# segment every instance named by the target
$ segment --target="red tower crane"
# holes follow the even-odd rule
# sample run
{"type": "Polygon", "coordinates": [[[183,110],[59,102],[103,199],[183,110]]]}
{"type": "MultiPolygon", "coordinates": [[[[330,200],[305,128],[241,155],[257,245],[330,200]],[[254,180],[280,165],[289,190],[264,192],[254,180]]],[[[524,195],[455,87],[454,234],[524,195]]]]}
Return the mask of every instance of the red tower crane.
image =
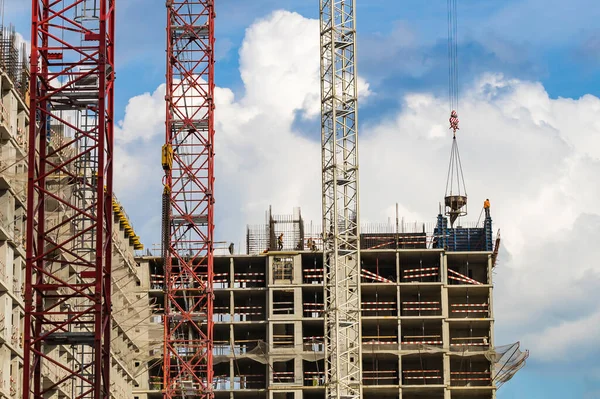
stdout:
{"type": "Polygon", "coordinates": [[[100,399],[110,397],[111,285],[111,267],[113,139],[113,109],[115,0],[32,0],[30,107],[27,202],[23,398],[43,399],[68,384],[75,397],[83,399],[100,399]],[[56,380],[50,382],[41,375],[45,368],[58,370],[56,380]],[[69,362],[56,355],[60,348],[70,350],[69,362]]]}
{"type": "Polygon", "coordinates": [[[215,12],[213,0],[167,0],[167,42],[166,143],[163,148],[162,165],[165,171],[163,201],[163,254],[165,270],[164,349],[164,398],[212,398],[213,282],[213,229],[214,179],[213,175],[214,103],[214,25],[215,12]]]}

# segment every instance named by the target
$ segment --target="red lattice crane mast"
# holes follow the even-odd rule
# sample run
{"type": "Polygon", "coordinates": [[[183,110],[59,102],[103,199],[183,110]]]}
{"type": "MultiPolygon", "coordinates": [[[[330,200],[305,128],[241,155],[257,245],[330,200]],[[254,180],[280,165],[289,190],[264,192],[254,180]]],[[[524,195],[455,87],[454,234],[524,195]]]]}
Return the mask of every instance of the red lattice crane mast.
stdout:
{"type": "Polygon", "coordinates": [[[214,0],[167,0],[167,44],[166,141],[162,155],[162,166],[165,171],[163,201],[163,255],[165,267],[164,350],[164,398],[212,398],[213,282],[213,197],[214,79],[214,0]]]}
{"type": "Polygon", "coordinates": [[[115,0],[32,0],[30,107],[28,163],[24,343],[23,398],[41,399],[56,394],[58,389],[68,389],[79,399],[100,399],[110,397],[111,285],[111,238],[113,222],[112,206],[113,136],[114,31],[115,0]],[[54,379],[46,376],[46,369],[55,370],[54,379]],[[59,356],[66,350],[70,356],[59,356]]]}

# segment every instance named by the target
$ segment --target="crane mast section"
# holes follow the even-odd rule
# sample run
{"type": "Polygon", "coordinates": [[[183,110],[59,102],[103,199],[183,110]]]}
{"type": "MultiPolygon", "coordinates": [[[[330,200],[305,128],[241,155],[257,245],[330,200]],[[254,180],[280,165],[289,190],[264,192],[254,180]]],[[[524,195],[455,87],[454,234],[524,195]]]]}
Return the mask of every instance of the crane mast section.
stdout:
{"type": "Polygon", "coordinates": [[[346,399],[362,397],[361,374],[360,231],[359,226],[358,128],[357,107],[358,94],[357,85],[355,0],[320,0],[322,155],[322,193],[324,265],[326,395],[328,399],[346,399]]]}
{"type": "Polygon", "coordinates": [[[22,399],[51,397],[60,389],[70,389],[78,399],[102,399],[110,397],[111,353],[111,278],[113,214],[112,210],[114,127],[115,35],[115,0],[84,1],[80,0],[33,0],[30,66],[30,102],[29,117],[25,295],[23,374],[22,399]],[[57,368],[61,371],[59,380],[53,383],[44,377],[44,370],[57,368]],[[70,361],[55,354],[68,346],[70,361]]]}
{"type": "Polygon", "coordinates": [[[163,392],[164,398],[213,398],[213,286],[214,176],[213,172],[214,154],[214,21],[215,17],[214,0],[168,0],[167,5],[167,82],[166,105],[166,138],[163,150],[163,168],[165,172],[163,202],[163,251],[165,270],[164,356],[163,362],[164,382],[163,392]]]}

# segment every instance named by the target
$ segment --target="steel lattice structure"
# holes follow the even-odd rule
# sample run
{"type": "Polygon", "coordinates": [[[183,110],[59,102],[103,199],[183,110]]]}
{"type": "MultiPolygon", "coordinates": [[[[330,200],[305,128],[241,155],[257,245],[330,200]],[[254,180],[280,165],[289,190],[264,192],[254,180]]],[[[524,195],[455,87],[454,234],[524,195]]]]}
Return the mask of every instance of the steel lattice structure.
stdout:
{"type": "Polygon", "coordinates": [[[214,179],[213,175],[214,103],[214,0],[169,0],[167,10],[167,92],[166,143],[163,149],[163,167],[165,171],[163,211],[163,250],[166,284],[164,330],[164,398],[212,398],[213,282],[213,229],[214,179]]]}
{"type": "Polygon", "coordinates": [[[355,63],[356,45],[355,0],[320,0],[322,143],[323,222],[324,252],[325,341],[326,398],[358,398],[362,397],[361,358],[361,334],[359,201],[357,107],[357,73],[355,63]]]}
{"type": "Polygon", "coordinates": [[[114,27],[115,0],[32,0],[30,119],[28,163],[27,215],[23,399],[49,397],[67,383],[77,399],[98,399],[110,397],[111,285],[111,264],[113,139],[114,27]],[[41,374],[46,367],[58,369],[58,381],[50,381],[41,374]],[[67,348],[71,352],[70,362],[60,358],[56,353],[67,348]]]}

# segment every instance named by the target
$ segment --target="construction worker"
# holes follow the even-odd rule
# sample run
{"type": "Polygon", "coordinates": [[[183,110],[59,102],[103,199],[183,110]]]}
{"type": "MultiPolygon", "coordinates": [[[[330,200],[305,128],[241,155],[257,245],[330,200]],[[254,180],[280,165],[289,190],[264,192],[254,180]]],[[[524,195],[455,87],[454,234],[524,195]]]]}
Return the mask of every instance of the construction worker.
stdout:
{"type": "Polygon", "coordinates": [[[488,218],[490,217],[490,203],[489,199],[486,199],[484,202],[485,217],[488,218]]]}
{"type": "Polygon", "coordinates": [[[280,252],[283,248],[283,238],[284,234],[282,233],[281,233],[278,238],[278,249],[280,252]]]}

